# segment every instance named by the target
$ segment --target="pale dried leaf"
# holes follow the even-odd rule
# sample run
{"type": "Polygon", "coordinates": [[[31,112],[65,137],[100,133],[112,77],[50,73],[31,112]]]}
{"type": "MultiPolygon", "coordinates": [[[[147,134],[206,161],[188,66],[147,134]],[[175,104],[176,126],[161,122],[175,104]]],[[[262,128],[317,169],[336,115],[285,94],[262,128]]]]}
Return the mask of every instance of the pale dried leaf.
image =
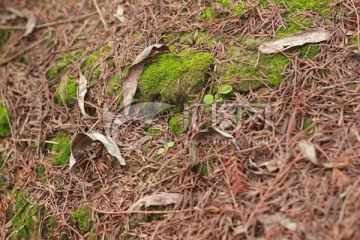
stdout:
{"type": "Polygon", "coordinates": [[[235,138],[232,135],[225,132],[216,128],[211,127],[205,131],[201,131],[195,134],[191,139],[189,145],[189,161],[190,167],[197,165],[199,162],[198,155],[199,151],[198,146],[200,141],[205,139],[208,138],[214,138],[220,140],[227,139],[231,139],[233,143],[239,151],[239,147],[237,143],[235,138]]]}
{"type": "Polygon", "coordinates": [[[277,213],[278,214],[270,215],[265,215],[265,214],[259,217],[259,219],[264,225],[269,226],[275,223],[276,223],[280,224],[286,228],[291,231],[296,231],[298,227],[296,222],[294,222],[289,218],[285,217],[283,214],[277,213]]]}
{"type": "Polygon", "coordinates": [[[314,144],[306,142],[307,141],[303,140],[299,142],[298,145],[304,157],[309,160],[314,164],[319,166],[320,165],[317,158],[316,153],[316,152],[314,144]]]}
{"type": "Polygon", "coordinates": [[[84,75],[83,75],[81,71],[79,71],[79,76],[80,76],[79,80],[78,91],[78,102],[80,110],[85,120],[86,119],[91,119],[94,118],[90,116],[86,113],[85,108],[85,98],[87,91],[87,80],[84,75]]]}
{"type": "Polygon", "coordinates": [[[32,33],[36,26],[36,22],[37,22],[35,15],[31,14],[28,17],[27,15],[27,19],[26,30],[24,36],[27,36],[32,33]]]}
{"type": "Polygon", "coordinates": [[[95,141],[100,141],[111,155],[117,158],[117,159],[121,165],[126,165],[125,159],[123,158],[117,145],[114,139],[111,138],[103,135],[99,133],[93,133],[89,134],[83,133],[78,133],[72,141],[71,146],[71,155],[69,161],[70,171],[75,179],[84,184],[84,185],[91,186],[91,184],[82,181],[77,178],[75,173],[74,170],[74,166],[76,163],[77,159],[81,158],[84,152],[86,147],[91,143],[95,141]]]}
{"type": "Polygon", "coordinates": [[[181,194],[173,193],[161,193],[153,195],[144,197],[140,199],[136,202],[130,206],[128,210],[131,211],[141,208],[143,206],[147,207],[152,206],[162,206],[171,204],[175,204],[181,200],[182,196],[181,194]]]}
{"type": "Polygon", "coordinates": [[[124,16],[124,6],[119,4],[117,7],[116,12],[113,14],[115,18],[116,17],[121,23],[125,23],[126,22],[126,18],[124,16]]]}
{"type": "Polygon", "coordinates": [[[318,30],[314,30],[297,34],[291,35],[272,41],[266,42],[262,44],[259,46],[259,50],[263,53],[274,53],[281,52],[287,49],[294,47],[303,45],[309,43],[316,43],[324,41],[326,41],[330,38],[331,34],[331,32],[325,29],[320,29],[318,30]]]}
{"type": "Polygon", "coordinates": [[[152,45],[144,49],[135,59],[124,82],[123,87],[123,103],[125,107],[124,111],[125,115],[128,115],[129,111],[129,107],[132,102],[137,89],[139,79],[145,67],[146,61],[146,60],[153,51],[156,50],[160,52],[170,51],[168,47],[163,45],[158,44],[156,45],[152,45]]]}

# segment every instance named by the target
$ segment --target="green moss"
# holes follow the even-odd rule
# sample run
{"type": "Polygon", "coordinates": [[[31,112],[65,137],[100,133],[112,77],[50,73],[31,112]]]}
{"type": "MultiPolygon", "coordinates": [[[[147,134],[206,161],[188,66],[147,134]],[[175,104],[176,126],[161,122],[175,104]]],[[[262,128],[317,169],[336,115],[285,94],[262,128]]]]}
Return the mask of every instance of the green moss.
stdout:
{"type": "Polygon", "coordinates": [[[6,31],[2,29],[0,29],[0,48],[4,46],[9,39],[10,37],[10,32],[8,31],[6,31]]]}
{"type": "Polygon", "coordinates": [[[71,219],[72,223],[73,223],[82,235],[84,235],[92,230],[93,223],[90,218],[91,210],[91,208],[86,206],[84,207],[79,208],[72,213],[71,214],[71,219]]]}
{"type": "Polygon", "coordinates": [[[305,45],[301,47],[300,46],[300,50],[299,57],[305,59],[312,59],[316,57],[320,52],[320,48],[318,46],[312,45],[305,45]]]}
{"type": "Polygon", "coordinates": [[[232,0],[215,0],[215,2],[219,3],[223,9],[229,9],[231,6],[232,0]]]}
{"type": "Polygon", "coordinates": [[[245,10],[247,6],[245,3],[239,3],[231,12],[231,13],[236,14],[240,14],[244,12],[244,8],[245,10]]]}
{"type": "Polygon", "coordinates": [[[295,16],[287,15],[285,16],[286,26],[277,31],[276,36],[276,38],[280,38],[289,35],[299,33],[303,31],[303,29],[305,29],[312,26],[312,20],[309,18],[302,18],[299,16],[295,16]]]}
{"type": "Polygon", "coordinates": [[[50,68],[46,71],[45,75],[47,79],[53,79],[57,78],[59,79],[64,71],[66,67],[66,65],[64,64],[56,64],[56,65],[50,68]]]}
{"type": "Polygon", "coordinates": [[[359,45],[360,43],[359,44],[360,33],[358,34],[353,35],[349,38],[348,45],[355,46],[359,45]]]}
{"type": "Polygon", "coordinates": [[[26,191],[15,191],[16,197],[16,204],[13,206],[12,211],[14,214],[12,221],[12,229],[13,231],[11,239],[35,239],[37,235],[38,227],[39,229],[40,212],[35,204],[31,203],[27,201],[27,195],[26,191]]]}
{"type": "Polygon", "coordinates": [[[171,118],[169,121],[169,126],[170,132],[174,135],[178,137],[179,136],[183,133],[184,127],[184,119],[183,115],[176,115],[172,117],[171,118]]]}
{"type": "Polygon", "coordinates": [[[151,136],[153,137],[160,136],[164,134],[164,131],[158,128],[156,128],[152,126],[151,126],[147,129],[146,134],[147,136],[151,136]]]}
{"type": "Polygon", "coordinates": [[[48,239],[54,237],[55,231],[58,226],[58,223],[54,217],[49,217],[45,219],[42,232],[42,237],[46,239],[48,239]]]}
{"type": "Polygon", "coordinates": [[[67,133],[63,132],[57,132],[55,136],[51,141],[57,143],[52,145],[51,149],[54,153],[51,157],[52,163],[56,166],[61,166],[68,163],[69,158],[71,153],[71,139],[69,135],[67,133]]]}
{"type": "Polygon", "coordinates": [[[117,71],[110,77],[105,89],[106,94],[116,93],[118,95],[122,93],[122,87],[120,85],[120,73],[117,71]]]}
{"type": "Polygon", "coordinates": [[[4,101],[0,99],[0,137],[4,137],[8,136],[11,132],[10,130],[11,114],[9,110],[6,106],[4,101]]]}
{"type": "Polygon", "coordinates": [[[199,164],[193,167],[193,171],[194,171],[200,175],[201,176],[209,176],[209,172],[207,167],[201,164],[199,164]]]}
{"type": "Polygon", "coordinates": [[[153,101],[159,98],[161,102],[174,103],[181,103],[185,101],[188,96],[200,92],[207,82],[207,72],[213,62],[214,58],[210,53],[202,52],[198,53],[194,52],[183,52],[178,56],[171,54],[163,54],[158,56],[154,62],[148,65],[142,74],[139,81],[138,94],[137,96],[146,101],[153,101]]]}
{"type": "Polygon", "coordinates": [[[309,131],[312,124],[312,120],[310,116],[307,115],[307,117],[306,115],[303,123],[302,130],[307,132],[309,131]]]}
{"type": "Polygon", "coordinates": [[[74,77],[70,76],[65,78],[60,82],[60,83],[55,93],[55,99],[57,103],[61,106],[65,105],[69,107],[73,107],[76,102],[77,94],[78,83],[76,82],[74,77]]]}
{"type": "Polygon", "coordinates": [[[332,3],[332,0],[309,0],[305,1],[301,0],[286,0],[288,1],[280,0],[275,0],[275,2],[279,7],[284,8],[288,8],[290,12],[303,11],[312,11],[317,12],[324,16],[330,14],[331,12],[330,3],[332,3]]]}
{"type": "Polygon", "coordinates": [[[260,43],[258,39],[239,37],[237,44],[231,44],[227,52],[227,56],[232,59],[232,63],[222,64],[218,66],[216,73],[222,84],[229,83],[237,90],[242,91],[247,91],[250,89],[256,89],[264,83],[274,86],[278,86],[284,78],[283,74],[285,67],[289,64],[289,60],[282,54],[278,54],[273,56],[269,55],[260,55],[260,58],[258,62],[258,56],[257,49],[260,43]]]}
{"type": "Polygon", "coordinates": [[[36,174],[37,177],[39,178],[43,178],[45,174],[45,167],[41,165],[40,165],[35,168],[36,174]]]}

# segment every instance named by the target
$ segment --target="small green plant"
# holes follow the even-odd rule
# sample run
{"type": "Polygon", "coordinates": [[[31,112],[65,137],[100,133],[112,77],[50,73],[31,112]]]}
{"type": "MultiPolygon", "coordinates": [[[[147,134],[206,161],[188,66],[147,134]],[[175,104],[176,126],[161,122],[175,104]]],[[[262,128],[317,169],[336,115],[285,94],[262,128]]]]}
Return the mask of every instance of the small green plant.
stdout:
{"type": "Polygon", "coordinates": [[[173,147],[175,144],[175,142],[171,141],[169,142],[167,142],[163,147],[158,149],[157,154],[159,155],[165,153],[168,149],[173,147]]]}
{"type": "Polygon", "coordinates": [[[215,95],[209,94],[205,95],[203,101],[206,104],[210,104],[208,105],[215,103],[213,102],[220,103],[224,101],[224,95],[225,95],[232,92],[233,91],[233,87],[231,85],[227,84],[224,85],[220,87],[215,95]]]}

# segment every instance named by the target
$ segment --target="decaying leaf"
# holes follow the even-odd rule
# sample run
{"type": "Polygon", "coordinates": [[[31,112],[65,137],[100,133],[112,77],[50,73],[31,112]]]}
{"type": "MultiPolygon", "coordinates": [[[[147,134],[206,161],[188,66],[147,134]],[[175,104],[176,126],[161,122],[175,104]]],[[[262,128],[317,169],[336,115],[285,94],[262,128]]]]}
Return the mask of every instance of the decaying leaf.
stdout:
{"type": "Polygon", "coordinates": [[[144,197],[140,199],[136,202],[130,206],[128,210],[131,211],[141,208],[143,206],[147,207],[152,206],[162,206],[171,204],[175,204],[181,200],[182,196],[181,194],[173,193],[161,193],[153,195],[144,197]]]}
{"type": "Polygon", "coordinates": [[[279,165],[277,160],[272,160],[264,162],[263,162],[259,164],[256,163],[251,160],[249,160],[249,162],[252,166],[256,168],[256,171],[251,171],[254,173],[260,175],[272,173],[278,170],[279,169],[279,165]]]}
{"type": "Polygon", "coordinates": [[[86,113],[85,108],[85,96],[87,92],[87,80],[84,75],[83,75],[81,71],[79,71],[79,76],[80,76],[79,80],[78,91],[78,102],[80,110],[85,120],[86,119],[91,119],[94,118],[90,116],[86,113]]]}
{"type": "Polygon", "coordinates": [[[298,145],[301,151],[305,158],[309,160],[314,164],[319,166],[320,165],[317,158],[314,144],[306,142],[307,141],[303,140],[299,142],[298,145]]]}
{"type": "Polygon", "coordinates": [[[27,19],[26,30],[24,34],[24,36],[27,36],[32,33],[36,26],[37,21],[35,15],[30,10],[26,9],[17,9],[9,7],[5,8],[17,16],[21,18],[25,18],[27,19]]]}
{"type": "Polygon", "coordinates": [[[283,214],[277,213],[278,214],[271,215],[267,215],[265,214],[259,217],[259,219],[265,226],[269,226],[275,223],[276,223],[280,224],[286,228],[291,231],[296,231],[298,227],[297,223],[294,222],[290,219],[284,216],[283,214]]]}
{"type": "Polygon", "coordinates": [[[191,139],[189,145],[189,167],[193,167],[199,163],[198,154],[199,156],[199,151],[198,146],[202,140],[209,138],[213,138],[219,140],[230,139],[239,151],[239,148],[235,138],[231,135],[225,132],[215,128],[211,127],[210,127],[205,131],[201,131],[195,134],[191,139]]]}
{"type": "Polygon", "coordinates": [[[83,133],[78,133],[72,141],[71,146],[71,154],[69,162],[70,170],[72,176],[80,182],[87,186],[91,186],[91,184],[82,181],[78,178],[77,177],[74,171],[74,166],[76,163],[77,159],[78,159],[82,157],[85,149],[88,145],[95,141],[100,141],[111,155],[117,158],[117,159],[121,165],[126,165],[125,159],[123,158],[117,145],[114,139],[111,138],[103,135],[99,133],[93,133],[89,134],[83,133]]]}
{"type": "Polygon", "coordinates": [[[309,43],[316,43],[328,40],[331,36],[331,32],[325,29],[320,29],[318,30],[314,30],[297,34],[291,35],[272,41],[266,42],[262,44],[259,46],[259,50],[263,53],[268,53],[266,54],[281,52],[290,48],[303,45],[309,43]]]}
{"type": "Polygon", "coordinates": [[[127,76],[124,81],[123,88],[123,102],[125,107],[124,111],[125,115],[128,115],[129,111],[129,107],[132,102],[137,89],[139,79],[145,67],[147,58],[156,50],[160,53],[163,52],[169,51],[169,47],[162,45],[158,44],[156,45],[152,45],[146,48],[137,56],[132,64],[132,65],[127,76]]]}
{"type": "Polygon", "coordinates": [[[114,16],[115,17],[122,23],[126,22],[126,18],[124,16],[124,6],[119,4],[117,7],[116,12],[113,14],[114,16]]]}

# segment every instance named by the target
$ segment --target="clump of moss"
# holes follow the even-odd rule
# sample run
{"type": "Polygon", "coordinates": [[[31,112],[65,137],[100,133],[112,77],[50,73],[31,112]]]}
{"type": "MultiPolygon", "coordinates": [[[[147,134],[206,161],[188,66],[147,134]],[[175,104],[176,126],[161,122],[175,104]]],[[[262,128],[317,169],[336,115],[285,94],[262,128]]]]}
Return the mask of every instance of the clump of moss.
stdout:
{"type": "Polygon", "coordinates": [[[9,110],[2,99],[0,99],[0,137],[4,137],[9,135],[11,133],[10,129],[11,115],[9,110]]]}
{"type": "Polygon", "coordinates": [[[313,23],[312,22],[310,18],[301,18],[300,16],[296,16],[286,15],[285,18],[286,22],[286,26],[277,31],[276,36],[276,38],[280,38],[289,35],[299,33],[303,31],[303,29],[305,29],[312,26],[313,23]]]}
{"type": "Polygon", "coordinates": [[[51,141],[58,144],[53,144],[51,148],[51,149],[54,153],[51,157],[52,163],[56,166],[61,166],[68,163],[69,158],[71,153],[71,139],[69,135],[67,133],[63,132],[57,132],[55,136],[51,141]]]}
{"type": "Polygon", "coordinates": [[[72,213],[71,214],[71,220],[72,222],[76,227],[82,235],[84,235],[89,232],[90,232],[93,226],[93,223],[90,218],[91,210],[91,208],[87,206],[83,207],[81,207],[76,210],[72,213]]]}
{"type": "Polygon", "coordinates": [[[240,3],[230,12],[234,14],[239,14],[243,13],[247,6],[245,3],[240,3]]]}
{"type": "Polygon", "coordinates": [[[55,64],[46,71],[45,75],[47,79],[61,79],[62,74],[63,74],[67,67],[75,63],[76,62],[84,55],[85,51],[84,50],[81,50],[77,51],[68,51],[60,53],[61,57],[55,60],[55,64]]]}
{"type": "Polygon", "coordinates": [[[71,76],[63,78],[63,79],[60,83],[55,93],[55,99],[57,103],[61,106],[64,106],[73,107],[76,101],[78,84],[75,80],[75,78],[71,76]]]}
{"type": "Polygon", "coordinates": [[[278,86],[282,82],[284,78],[283,74],[285,67],[289,64],[289,60],[282,54],[277,54],[273,56],[265,55],[261,55],[258,62],[257,48],[260,43],[255,39],[239,38],[239,45],[235,45],[235,44],[228,49],[227,54],[234,62],[220,65],[216,72],[220,80],[224,83],[230,84],[236,89],[240,91],[247,91],[250,89],[255,89],[259,87],[264,83],[274,86],[278,86]]]}
{"type": "Polygon", "coordinates": [[[209,172],[207,167],[201,164],[199,164],[193,167],[193,171],[197,173],[198,175],[203,177],[204,176],[209,176],[209,172]]]}
{"type": "Polygon", "coordinates": [[[352,46],[356,46],[360,44],[359,42],[360,34],[360,33],[358,34],[353,35],[349,38],[348,45],[352,46]]]}
{"type": "Polygon", "coordinates": [[[2,29],[0,29],[0,49],[4,44],[5,46],[5,44],[10,37],[10,32],[8,31],[6,31],[2,29]]]}
{"type": "Polygon", "coordinates": [[[207,84],[207,72],[213,62],[214,58],[210,53],[202,52],[198,53],[194,52],[188,52],[182,51],[179,56],[172,54],[163,54],[158,56],[154,62],[148,65],[142,74],[139,81],[138,94],[137,96],[146,101],[154,101],[159,98],[161,102],[172,103],[182,103],[190,95],[198,93],[207,84]]]}
{"type": "Polygon", "coordinates": [[[289,0],[285,1],[281,0],[275,0],[275,2],[278,6],[282,8],[286,8],[287,7],[291,12],[302,11],[312,11],[320,13],[323,16],[327,15],[331,13],[330,4],[331,2],[332,4],[332,0],[309,0],[305,1],[301,0],[289,0]]]}
{"type": "Polygon", "coordinates": [[[169,126],[170,132],[174,135],[178,137],[179,136],[183,133],[184,127],[184,119],[183,115],[176,115],[172,117],[171,118],[169,121],[169,126]]]}
{"type": "Polygon", "coordinates": [[[316,57],[320,52],[320,50],[318,46],[312,45],[305,45],[301,47],[300,46],[300,50],[299,57],[305,59],[312,59],[316,57]]]}
{"type": "Polygon", "coordinates": [[[147,129],[146,134],[147,136],[151,136],[153,137],[160,136],[164,134],[164,131],[158,128],[151,126],[147,129]]]}
{"type": "Polygon", "coordinates": [[[12,239],[36,239],[39,225],[40,216],[40,212],[36,205],[27,201],[26,191],[15,191],[16,197],[16,205],[13,206],[12,211],[14,214],[12,221],[12,231],[13,229],[12,239]]]}

